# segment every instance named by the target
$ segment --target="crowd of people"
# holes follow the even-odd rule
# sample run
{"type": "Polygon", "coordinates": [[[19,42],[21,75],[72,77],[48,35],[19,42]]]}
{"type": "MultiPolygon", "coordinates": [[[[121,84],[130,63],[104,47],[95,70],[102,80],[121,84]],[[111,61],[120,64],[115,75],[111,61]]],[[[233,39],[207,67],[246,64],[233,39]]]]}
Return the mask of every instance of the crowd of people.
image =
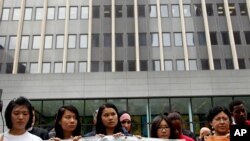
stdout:
{"type": "MultiPolygon", "coordinates": [[[[63,106],[59,108],[55,119],[54,130],[49,132],[43,128],[34,127],[35,117],[35,111],[29,100],[22,96],[10,101],[5,110],[5,116],[6,126],[10,129],[0,135],[0,141],[37,141],[48,140],[59,141],[63,139],[69,139],[73,141],[78,141],[82,138],[94,136],[104,137],[105,136],[110,135],[116,138],[126,136],[134,136],[140,139],[141,135],[134,135],[132,132],[132,117],[126,110],[119,113],[117,108],[114,104],[106,103],[100,106],[95,112],[93,116],[93,131],[85,134],[82,134],[80,118],[77,108],[71,105],[63,106]]],[[[183,123],[181,114],[177,111],[158,115],[152,120],[150,128],[150,138],[177,139],[183,139],[187,141],[209,141],[209,139],[217,137],[229,140],[230,125],[234,124],[241,125],[250,125],[250,121],[247,120],[247,113],[245,104],[241,100],[236,100],[231,102],[227,108],[223,106],[215,106],[208,111],[207,117],[208,127],[202,127],[200,130],[200,135],[196,138],[192,132],[186,129],[183,129],[183,123]]]]}

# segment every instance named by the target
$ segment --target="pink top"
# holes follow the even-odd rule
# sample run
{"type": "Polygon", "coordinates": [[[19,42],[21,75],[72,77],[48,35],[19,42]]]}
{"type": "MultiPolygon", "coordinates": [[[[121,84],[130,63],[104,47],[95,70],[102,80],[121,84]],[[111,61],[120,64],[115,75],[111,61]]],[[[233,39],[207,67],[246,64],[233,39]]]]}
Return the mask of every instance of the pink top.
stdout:
{"type": "Polygon", "coordinates": [[[185,139],[187,141],[194,141],[194,139],[192,139],[192,138],[185,135],[181,134],[179,138],[180,139],[185,139]]]}

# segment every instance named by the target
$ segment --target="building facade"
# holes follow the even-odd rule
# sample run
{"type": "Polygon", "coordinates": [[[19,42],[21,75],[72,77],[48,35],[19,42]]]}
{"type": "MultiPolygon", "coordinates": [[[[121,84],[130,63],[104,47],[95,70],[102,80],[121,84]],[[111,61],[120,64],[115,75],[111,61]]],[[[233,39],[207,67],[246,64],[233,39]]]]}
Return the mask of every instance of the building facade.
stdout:
{"type": "Polygon", "coordinates": [[[77,106],[81,114],[85,133],[91,120],[92,112],[104,102],[111,102],[116,104],[120,110],[128,110],[133,116],[135,124],[135,132],[144,136],[148,136],[150,122],[152,117],[157,114],[177,110],[181,112],[186,123],[185,127],[197,133],[200,126],[204,126],[206,111],[214,105],[221,104],[226,106],[233,99],[241,99],[250,104],[250,91],[249,87],[250,81],[250,0],[179,0],[173,1],[163,0],[30,0],[0,0],[0,87],[3,91],[4,107],[9,100],[20,95],[30,98],[38,113],[38,124],[47,128],[53,126],[53,119],[57,109],[62,105],[71,103],[77,106]]]}

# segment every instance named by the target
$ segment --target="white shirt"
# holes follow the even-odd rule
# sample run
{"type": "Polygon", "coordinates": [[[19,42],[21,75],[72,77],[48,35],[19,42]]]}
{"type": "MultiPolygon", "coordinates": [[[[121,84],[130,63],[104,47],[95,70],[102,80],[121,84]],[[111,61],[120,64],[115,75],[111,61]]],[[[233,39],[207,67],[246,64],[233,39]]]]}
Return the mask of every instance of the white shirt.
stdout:
{"type": "Polygon", "coordinates": [[[21,135],[13,135],[8,132],[10,131],[8,131],[3,134],[4,136],[4,141],[41,141],[43,140],[39,137],[32,134],[27,131],[23,134],[21,135]]]}

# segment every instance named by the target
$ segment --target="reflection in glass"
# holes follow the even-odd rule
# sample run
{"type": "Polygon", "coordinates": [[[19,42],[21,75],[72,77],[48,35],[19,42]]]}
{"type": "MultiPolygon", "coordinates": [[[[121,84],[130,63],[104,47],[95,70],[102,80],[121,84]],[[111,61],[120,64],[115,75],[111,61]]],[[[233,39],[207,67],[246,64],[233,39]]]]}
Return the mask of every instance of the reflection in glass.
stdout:
{"type": "Polygon", "coordinates": [[[175,17],[180,17],[179,6],[180,5],[172,5],[172,16],[175,17]]]}
{"type": "Polygon", "coordinates": [[[59,7],[58,10],[58,19],[60,20],[65,19],[66,13],[66,8],[64,7],[59,7]]]}
{"type": "Polygon", "coordinates": [[[32,8],[25,8],[25,11],[24,20],[31,20],[32,18],[32,8]]]}
{"type": "Polygon", "coordinates": [[[151,19],[153,17],[157,17],[156,5],[150,5],[150,9],[149,7],[150,13],[149,11],[150,14],[151,19]]]}
{"type": "Polygon", "coordinates": [[[88,40],[88,35],[80,35],[80,48],[87,48],[88,40]]]}
{"type": "Polygon", "coordinates": [[[88,19],[88,7],[81,7],[81,19],[88,19]]]}
{"type": "Polygon", "coordinates": [[[37,8],[36,7],[36,11],[35,20],[42,20],[43,14],[43,8],[39,8],[41,7],[37,8]]]}
{"type": "Polygon", "coordinates": [[[169,16],[168,13],[168,6],[166,5],[162,5],[160,6],[161,10],[161,17],[168,17],[169,16]]]}
{"type": "Polygon", "coordinates": [[[9,16],[10,10],[9,8],[3,8],[2,13],[1,21],[2,19],[2,21],[9,20],[9,16]]]}
{"type": "Polygon", "coordinates": [[[43,63],[42,66],[42,73],[50,73],[50,65],[52,64],[48,63],[43,63]]]}
{"type": "Polygon", "coordinates": [[[21,43],[21,49],[28,49],[29,43],[29,36],[22,36],[21,43]]]}
{"type": "Polygon", "coordinates": [[[30,66],[30,73],[38,73],[38,63],[31,63],[30,66]]]}
{"type": "Polygon", "coordinates": [[[79,62],[79,72],[87,72],[87,62],[79,62]]]}
{"type": "Polygon", "coordinates": [[[184,60],[176,60],[177,66],[177,70],[180,71],[184,71],[185,69],[185,65],[184,60]]]}
{"type": "Polygon", "coordinates": [[[14,21],[15,20],[19,20],[20,16],[20,11],[21,13],[20,8],[14,8],[13,15],[12,21],[13,20],[14,21]]]}
{"type": "Polygon", "coordinates": [[[68,38],[68,48],[76,48],[76,35],[69,35],[68,38]]]}
{"type": "Polygon", "coordinates": [[[75,71],[75,63],[73,62],[67,62],[67,68],[66,72],[69,73],[74,73],[75,71]]]}
{"type": "Polygon", "coordinates": [[[48,7],[47,11],[48,9],[47,14],[47,19],[49,20],[53,20],[55,17],[55,8],[53,7],[48,7]]]}
{"type": "Polygon", "coordinates": [[[9,47],[9,49],[15,49],[16,45],[16,41],[17,37],[15,36],[10,36],[9,47]]]}
{"type": "Polygon", "coordinates": [[[64,35],[57,35],[56,38],[57,36],[56,43],[56,48],[63,48],[64,46],[64,35]]]}
{"type": "Polygon", "coordinates": [[[35,35],[34,34],[33,39],[32,49],[39,49],[40,45],[39,42],[40,44],[40,36],[35,35]]]}
{"type": "Polygon", "coordinates": [[[180,33],[174,33],[175,46],[180,47],[182,46],[182,34],[180,33]]]}
{"type": "Polygon", "coordinates": [[[164,63],[165,67],[165,71],[173,71],[173,61],[171,60],[166,60],[164,61],[165,65],[164,63]]]}
{"type": "Polygon", "coordinates": [[[58,62],[57,61],[54,65],[54,73],[62,73],[62,63],[58,62]]]}
{"type": "Polygon", "coordinates": [[[158,34],[159,33],[151,33],[151,43],[152,47],[158,47],[159,45],[159,38],[157,37],[159,37],[158,34]]]}
{"type": "Polygon", "coordinates": [[[52,48],[52,44],[53,36],[51,35],[45,35],[45,45],[44,43],[45,47],[44,46],[45,49],[52,48]]]}
{"type": "Polygon", "coordinates": [[[77,19],[77,15],[78,11],[77,7],[70,7],[70,19],[77,19]]]}

